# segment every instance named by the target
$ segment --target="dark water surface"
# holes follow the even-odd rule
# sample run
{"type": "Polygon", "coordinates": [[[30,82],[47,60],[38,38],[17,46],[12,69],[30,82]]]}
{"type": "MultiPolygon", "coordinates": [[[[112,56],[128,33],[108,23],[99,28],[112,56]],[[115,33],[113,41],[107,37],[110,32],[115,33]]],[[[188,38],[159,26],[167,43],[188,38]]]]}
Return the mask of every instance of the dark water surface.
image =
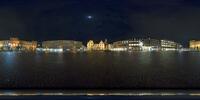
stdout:
{"type": "Polygon", "coordinates": [[[0,52],[0,88],[67,88],[102,88],[106,89],[113,88],[174,88],[200,88],[200,52],[120,52],[99,52],[77,53],[34,53],[0,52]]]}

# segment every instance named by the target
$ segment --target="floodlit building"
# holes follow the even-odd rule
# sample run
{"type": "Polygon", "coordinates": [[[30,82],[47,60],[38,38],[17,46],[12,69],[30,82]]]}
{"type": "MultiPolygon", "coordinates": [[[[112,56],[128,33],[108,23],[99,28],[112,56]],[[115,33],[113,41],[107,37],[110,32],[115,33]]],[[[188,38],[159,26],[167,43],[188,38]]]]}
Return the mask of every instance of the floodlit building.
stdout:
{"type": "Polygon", "coordinates": [[[128,50],[134,50],[138,51],[142,50],[143,44],[144,43],[140,40],[134,40],[136,39],[129,41],[128,44],[128,50]]]}
{"type": "Polygon", "coordinates": [[[10,40],[4,40],[0,41],[0,50],[28,50],[26,51],[32,50],[36,50],[37,45],[37,41],[28,41],[20,40],[17,38],[10,38],[10,40]]]}
{"type": "Polygon", "coordinates": [[[146,39],[141,40],[143,41],[143,45],[146,47],[159,48],[160,48],[161,42],[160,44],[160,40],[148,38],[146,39]]]}
{"type": "Polygon", "coordinates": [[[9,42],[9,46],[10,46],[12,50],[15,50],[19,48],[20,44],[20,40],[17,38],[10,38],[9,42]]]}
{"type": "Polygon", "coordinates": [[[1,40],[0,43],[0,50],[10,50],[11,49],[11,45],[9,40],[1,40]]]}
{"type": "Polygon", "coordinates": [[[118,50],[122,50],[125,49],[123,50],[127,49],[128,44],[128,40],[122,40],[124,41],[119,41],[113,42],[113,49],[116,48],[120,49],[118,50]]]}
{"type": "Polygon", "coordinates": [[[87,44],[87,50],[107,50],[108,46],[109,45],[105,42],[101,41],[97,44],[94,43],[93,40],[90,40],[87,44]]]}
{"type": "Polygon", "coordinates": [[[105,50],[105,46],[106,47],[104,42],[102,41],[100,41],[100,43],[98,45],[99,48],[97,49],[101,50],[105,50]]]}
{"type": "Polygon", "coordinates": [[[88,50],[92,50],[94,46],[94,44],[93,40],[89,40],[89,42],[87,44],[87,48],[88,50]]]}
{"type": "Polygon", "coordinates": [[[173,41],[167,40],[161,40],[161,44],[160,42],[161,46],[161,49],[164,50],[174,50],[182,48],[182,44],[181,46],[180,44],[173,41]]]}
{"type": "Polygon", "coordinates": [[[37,41],[20,41],[20,48],[23,50],[36,50],[37,46],[37,41]]]}
{"type": "Polygon", "coordinates": [[[142,50],[143,42],[142,41],[138,39],[139,40],[133,39],[135,40],[129,40],[117,41],[113,43],[113,49],[122,51],[125,50],[123,51],[128,50],[136,50],[136,51],[140,50],[138,51],[142,50]]]}
{"type": "Polygon", "coordinates": [[[191,40],[189,43],[189,47],[194,50],[200,50],[200,41],[198,40],[191,40]]]}
{"type": "Polygon", "coordinates": [[[52,40],[50,41],[43,41],[42,44],[42,48],[55,49],[63,49],[65,51],[76,51],[82,48],[83,46],[82,42],[78,41],[70,40],[52,40]]]}
{"type": "Polygon", "coordinates": [[[173,41],[165,40],[161,40],[153,39],[147,38],[149,39],[138,39],[126,40],[113,42],[113,49],[111,50],[119,51],[123,51],[127,50],[132,51],[147,51],[162,50],[177,50],[181,48],[182,48],[182,44],[181,46],[180,44],[173,41]]]}

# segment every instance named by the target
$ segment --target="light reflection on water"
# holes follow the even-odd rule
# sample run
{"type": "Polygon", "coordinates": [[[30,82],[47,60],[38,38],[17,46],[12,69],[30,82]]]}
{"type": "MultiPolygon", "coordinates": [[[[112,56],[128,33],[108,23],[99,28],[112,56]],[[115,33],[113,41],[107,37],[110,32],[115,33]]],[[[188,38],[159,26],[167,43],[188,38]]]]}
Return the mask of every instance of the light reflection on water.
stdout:
{"type": "Polygon", "coordinates": [[[1,57],[3,65],[4,63],[6,67],[7,65],[8,67],[7,68],[14,66],[16,61],[15,56],[16,58],[16,52],[4,52],[6,53],[2,53],[2,56],[4,57],[1,57]]]}
{"type": "Polygon", "coordinates": [[[200,63],[199,61],[200,57],[200,52],[96,52],[74,53],[28,53],[6,52],[0,52],[0,88],[5,87],[19,87],[32,88],[30,87],[47,88],[51,87],[58,88],[200,88],[200,63]]]}
{"type": "Polygon", "coordinates": [[[16,56],[16,52],[3,52],[5,53],[0,53],[1,57],[0,55],[1,61],[0,60],[1,64],[1,70],[2,76],[0,77],[4,77],[5,80],[1,80],[1,82],[10,82],[11,81],[10,77],[12,77],[12,74],[14,70],[14,68],[17,62],[15,61],[17,61],[16,56]]]}

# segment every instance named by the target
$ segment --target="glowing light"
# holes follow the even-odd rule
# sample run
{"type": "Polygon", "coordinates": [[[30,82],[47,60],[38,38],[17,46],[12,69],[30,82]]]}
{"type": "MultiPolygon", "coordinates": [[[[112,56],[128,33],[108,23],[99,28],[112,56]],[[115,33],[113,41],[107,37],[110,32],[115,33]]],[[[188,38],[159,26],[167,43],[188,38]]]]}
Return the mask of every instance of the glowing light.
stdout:
{"type": "Polygon", "coordinates": [[[113,51],[126,51],[128,49],[126,48],[113,48],[109,50],[113,51]]]}
{"type": "Polygon", "coordinates": [[[38,51],[49,52],[63,52],[63,49],[58,49],[60,48],[56,49],[54,49],[50,48],[52,49],[46,48],[39,48],[35,49],[38,51]]]}
{"type": "Polygon", "coordinates": [[[142,49],[145,51],[152,51],[152,47],[146,46],[142,46],[142,49]]]}
{"type": "Polygon", "coordinates": [[[88,19],[92,19],[94,17],[90,15],[87,16],[88,19]]]}

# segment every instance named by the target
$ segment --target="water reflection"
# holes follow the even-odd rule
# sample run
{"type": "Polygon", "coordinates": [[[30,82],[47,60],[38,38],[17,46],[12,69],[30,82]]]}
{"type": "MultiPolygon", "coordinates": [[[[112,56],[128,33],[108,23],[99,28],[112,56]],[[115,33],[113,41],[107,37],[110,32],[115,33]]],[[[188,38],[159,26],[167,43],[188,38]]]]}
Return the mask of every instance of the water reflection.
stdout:
{"type": "Polygon", "coordinates": [[[1,66],[1,70],[2,76],[1,77],[2,81],[1,79],[2,84],[6,84],[12,81],[11,78],[11,77],[13,74],[11,73],[13,73],[15,68],[13,68],[17,66],[16,63],[17,65],[16,52],[3,52],[5,53],[0,53],[1,57],[0,55],[1,61],[2,62],[0,66],[1,66]]]}
{"type": "Polygon", "coordinates": [[[145,66],[150,66],[152,59],[152,55],[151,57],[152,53],[155,53],[153,52],[140,52],[138,57],[139,59],[140,64],[144,65],[145,66]]]}
{"type": "Polygon", "coordinates": [[[143,88],[147,87],[158,88],[189,87],[200,87],[200,63],[199,61],[200,57],[200,53],[196,52],[135,52],[101,52],[73,53],[28,53],[6,52],[0,52],[0,88],[5,86],[20,87],[43,87],[71,88],[75,87],[90,88],[100,87],[105,88],[143,88]]]}
{"type": "Polygon", "coordinates": [[[1,58],[4,66],[5,64],[6,68],[9,68],[14,66],[16,62],[16,58],[15,60],[16,56],[16,52],[6,52],[2,53],[3,56],[1,58]]]}

